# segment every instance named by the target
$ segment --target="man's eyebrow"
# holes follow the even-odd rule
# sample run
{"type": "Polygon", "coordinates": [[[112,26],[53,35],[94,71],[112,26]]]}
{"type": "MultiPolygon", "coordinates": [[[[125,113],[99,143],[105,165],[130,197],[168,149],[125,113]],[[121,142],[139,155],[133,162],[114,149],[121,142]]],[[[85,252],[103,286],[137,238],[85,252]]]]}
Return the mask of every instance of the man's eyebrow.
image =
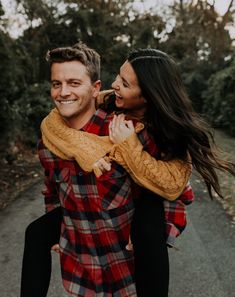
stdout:
{"type": "Polygon", "coordinates": [[[82,82],[82,80],[77,78],[71,78],[66,81],[68,82],[75,81],[82,82]]]}
{"type": "MultiPolygon", "coordinates": [[[[82,82],[82,80],[77,78],[70,78],[66,80],[67,82],[76,81],[82,82]]],[[[54,79],[52,79],[51,82],[60,82],[60,80],[54,79]]]]}

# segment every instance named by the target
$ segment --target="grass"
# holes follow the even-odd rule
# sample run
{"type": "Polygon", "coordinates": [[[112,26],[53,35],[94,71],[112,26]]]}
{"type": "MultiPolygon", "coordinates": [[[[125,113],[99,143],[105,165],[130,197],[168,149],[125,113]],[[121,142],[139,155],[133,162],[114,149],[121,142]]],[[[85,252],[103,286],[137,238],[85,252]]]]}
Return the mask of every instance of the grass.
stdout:
{"type": "MultiPolygon", "coordinates": [[[[221,203],[226,212],[230,215],[233,222],[235,223],[235,177],[227,173],[219,172],[218,173],[220,180],[221,188],[224,196],[223,200],[217,197],[217,198],[221,203]]],[[[235,138],[230,137],[226,134],[220,130],[216,130],[215,133],[215,139],[216,143],[223,152],[222,153],[223,158],[232,162],[235,163],[235,138]]]]}

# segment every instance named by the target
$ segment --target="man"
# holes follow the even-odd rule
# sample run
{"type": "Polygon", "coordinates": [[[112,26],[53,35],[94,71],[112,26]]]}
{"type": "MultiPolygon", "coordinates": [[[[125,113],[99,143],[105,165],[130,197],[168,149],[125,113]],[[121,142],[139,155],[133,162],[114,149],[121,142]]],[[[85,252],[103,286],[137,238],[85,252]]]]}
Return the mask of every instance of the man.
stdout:
{"type": "MultiPolygon", "coordinates": [[[[45,202],[48,213],[30,224],[26,231],[26,237],[22,272],[21,297],[39,297],[46,296],[50,278],[50,248],[57,243],[60,236],[60,248],[62,275],[64,286],[69,293],[78,297],[83,296],[112,296],[121,297],[136,296],[136,292],[133,274],[134,265],[132,252],[126,250],[130,232],[130,225],[133,215],[133,195],[138,197],[140,193],[123,168],[114,162],[105,166],[109,166],[108,171],[98,178],[83,167],[85,162],[91,164],[98,159],[97,147],[86,147],[88,158],[78,159],[77,149],[84,150],[84,141],[78,143],[77,135],[79,130],[88,132],[89,138],[98,135],[103,136],[109,134],[109,123],[112,118],[100,109],[96,111],[95,104],[100,88],[99,72],[100,64],[99,56],[95,51],[80,43],[72,47],[60,48],[50,51],[47,57],[51,67],[51,95],[58,112],[52,111],[48,117],[43,121],[42,130],[43,141],[39,142],[39,156],[45,171],[45,202]],[[60,231],[61,219],[61,209],[63,218],[62,226],[60,231]]],[[[161,218],[163,245],[166,249],[165,238],[165,222],[163,217],[162,200],[154,199],[159,201],[161,217],[153,209],[154,216],[161,218]]],[[[155,154],[149,138],[145,130],[140,137],[145,149],[155,154]]],[[[175,164],[171,170],[167,163],[166,170],[174,171],[170,184],[178,179],[175,164]]],[[[105,144],[102,140],[101,153],[102,157],[105,144]]],[[[144,198],[152,194],[144,190],[144,198]]],[[[159,265],[160,275],[163,267],[159,265]]],[[[177,221],[175,215],[172,221],[177,221]]],[[[158,282],[162,282],[159,275],[158,282]]],[[[153,236],[157,236],[155,230],[153,236]]]]}
{"type": "MultiPolygon", "coordinates": [[[[74,161],[62,160],[50,152],[41,141],[39,145],[39,156],[46,173],[44,196],[47,210],[51,211],[59,205],[62,205],[63,218],[60,243],[62,276],[64,286],[69,293],[76,296],[120,296],[124,297],[137,296],[133,277],[133,258],[132,253],[127,251],[125,247],[128,241],[133,210],[133,205],[131,193],[131,182],[125,171],[120,165],[113,163],[110,171],[97,179],[93,173],[86,172],[74,161]]],[[[95,51],[82,44],[78,44],[72,47],[55,49],[48,53],[48,60],[51,66],[51,96],[59,113],[70,128],[85,131],[99,135],[108,135],[108,125],[111,119],[105,112],[95,109],[95,102],[99,92],[101,83],[99,79],[100,65],[100,57],[95,51]]]]}

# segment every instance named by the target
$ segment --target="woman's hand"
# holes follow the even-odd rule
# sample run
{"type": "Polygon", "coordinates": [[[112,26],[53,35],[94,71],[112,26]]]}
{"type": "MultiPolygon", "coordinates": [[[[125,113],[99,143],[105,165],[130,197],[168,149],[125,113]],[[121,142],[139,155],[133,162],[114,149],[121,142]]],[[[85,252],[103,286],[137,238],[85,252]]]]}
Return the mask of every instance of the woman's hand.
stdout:
{"type": "Polygon", "coordinates": [[[61,252],[60,251],[60,249],[59,244],[56,244],[52,246],[51,249],[53,251],[57,253],[61,252]]]}
{"type": "Polygon", "coordinates": [[[131,251],[133,251],[133,245],[130,237],[129,235],[129,240],[127,245],[126,246],[126,250],[131,251]]]}
{"type": "Polygon", "coordinates": [[[103,173],[107,171],[110,171],[111,169],[111,164],[108,162],[103,158],[100,159],[94,163],[94,166],[99,168],[102,172],[103,173]]]}
{"type": "Polygon", "coordinates": [[[125,115],[123,114],[117,115],[119,116],[114,115],[112,122],[109,125],[109,137],[111,141],[112,142],[116,144],[123,142],[126,139],[135,132],[134,126],[132,121],[131,120],[127,121],[125,119],[125,115]]]}

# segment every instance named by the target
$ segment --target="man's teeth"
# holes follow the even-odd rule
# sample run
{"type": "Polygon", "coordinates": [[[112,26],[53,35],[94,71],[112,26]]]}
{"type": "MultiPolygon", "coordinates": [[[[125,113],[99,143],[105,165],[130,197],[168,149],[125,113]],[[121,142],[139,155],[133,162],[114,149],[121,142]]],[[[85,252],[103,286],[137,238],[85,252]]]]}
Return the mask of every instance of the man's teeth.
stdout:
{"type": "Polygon", "coordinates": [[[60,100],[59,102],[63,104],[71,104],[75,102],[77,100],[60,100]]]}

